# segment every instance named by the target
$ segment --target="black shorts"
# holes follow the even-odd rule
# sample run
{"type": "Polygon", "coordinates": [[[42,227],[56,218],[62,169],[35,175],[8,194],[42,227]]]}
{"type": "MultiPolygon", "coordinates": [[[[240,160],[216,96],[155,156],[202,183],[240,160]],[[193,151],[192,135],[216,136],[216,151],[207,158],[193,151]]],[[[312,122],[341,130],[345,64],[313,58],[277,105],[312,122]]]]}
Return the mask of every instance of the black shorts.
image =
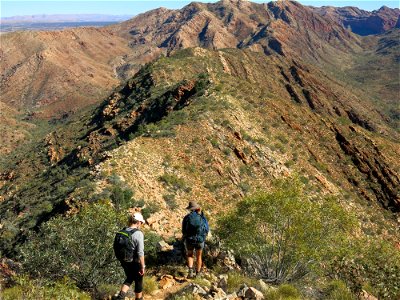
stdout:
{"type": "Polygon", "coordinates": [[[139,272],[141,268],[140,263],[136,262],[129,262],[131,263],[121,261],[121,266],[123,267],[126,277],[126,278],[123,284],[129,286],[131,286],[134,281],[135,283],[135,288],[133,292],[138,293],[142,292],[143,288],[143,276],[139,274],[139,272]]]}
{"type": "Polygon", "coordinates": [[[185,242],[184,243],[186,252],[189,251],[193,251],[194,249],[199,250],[205,249],[204,248],[205,244],[204,242],[200,243],[192,243],[186,239],[185,238],[185,242]]]}

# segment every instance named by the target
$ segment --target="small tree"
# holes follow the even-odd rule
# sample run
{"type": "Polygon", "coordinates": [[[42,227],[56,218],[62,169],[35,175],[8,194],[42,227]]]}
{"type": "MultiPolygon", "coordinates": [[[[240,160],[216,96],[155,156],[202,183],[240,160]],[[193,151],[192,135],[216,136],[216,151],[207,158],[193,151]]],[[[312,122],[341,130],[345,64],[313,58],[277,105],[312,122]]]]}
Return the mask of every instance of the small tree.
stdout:
{"type": "Polygon", "coordinates": [[[218,226],[218,233],[226,243],[228,247],[232,248],[241,259],[242,263],[246,270],[271,282],[280,283],[290,281],[301,278],[326,258],[333,255],[336,249],[345,239],[344,231],[350,230],[353,219],[347,215],[333,199],[323,199],[319,202],[313,202],[302,193],[301,185],[296,181],[285,181],[277,182],[276,188],[270,192],[261,192],[245,199],[238,203],[236,209],[220,220],[218,226]]]}
{"type": "Polygon", "coordinates": [[[39,232],[30,236],[28,240],[21,249],[21,256],[25,270],[35,276],[57,280],[66,276],[76,281],[77,285],[82,288],[94,287],[99,283],[116,282],[122,278],[120,268],[114,256],[112,246],[115,233],[124,221],[125,216],[116,212],[109,202],[85,206],[79,213],[68,218],[61,216],[55,218],[42,225],[39,232]]]}

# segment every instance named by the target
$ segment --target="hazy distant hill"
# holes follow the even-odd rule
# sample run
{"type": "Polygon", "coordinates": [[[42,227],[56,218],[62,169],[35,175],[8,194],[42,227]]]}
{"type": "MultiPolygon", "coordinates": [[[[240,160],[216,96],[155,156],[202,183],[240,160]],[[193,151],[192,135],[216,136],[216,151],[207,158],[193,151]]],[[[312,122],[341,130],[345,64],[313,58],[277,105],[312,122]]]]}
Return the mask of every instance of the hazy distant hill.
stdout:
{"type": "Polygon", "coordinates": [[[0,32],[8,32],[28,30],[59,30],[67,28],[88,26],[93,27],[100,27],[115,24],[127,20],[133,16],[129,15],[109,15],[87,14],[82,15],[39,15],[21,16],[17,16],[2,18],[0,24],[0,32]]]}
{"type": "Polygon", "coordinates": [[[33,15],[17,16],[1,18],[1,24],[3,25],[7,24],[26,23],[48,23],[71,22],[117,22],[124,21],[132,17],[132,15],[113,15],[91,14],[59,14],[49,15],[44,14],[40,15],[33,15]]]}

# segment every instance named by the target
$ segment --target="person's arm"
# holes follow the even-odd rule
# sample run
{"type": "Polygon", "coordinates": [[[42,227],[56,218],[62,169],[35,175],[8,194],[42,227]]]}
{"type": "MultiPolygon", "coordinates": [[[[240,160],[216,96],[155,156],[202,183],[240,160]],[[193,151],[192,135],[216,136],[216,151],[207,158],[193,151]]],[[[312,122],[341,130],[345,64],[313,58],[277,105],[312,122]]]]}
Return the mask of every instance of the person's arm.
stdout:
{"type": "Polygon", "coordinates": [[[182,239],[184,239],[186,235],[186,224],[187,216],[185,216],[182,222],[182,239]]]}
{"type": "Polygon", "coordinates": [[[140,275],[143,276],[145,272],[145,263],[144,256],[141,256],[139,257],[141,268],[139,272],[140,275]]]}
{"type": "Polygon", "coordinates": [[[144,275],[145,269],[144,249],[144,236],[142,232],[141,231],[137,231],[136,233],[135,231],[137,246],[137,254],[139,258],[140,265],[140,269],[139,273],[140,275],[144,275]]]}

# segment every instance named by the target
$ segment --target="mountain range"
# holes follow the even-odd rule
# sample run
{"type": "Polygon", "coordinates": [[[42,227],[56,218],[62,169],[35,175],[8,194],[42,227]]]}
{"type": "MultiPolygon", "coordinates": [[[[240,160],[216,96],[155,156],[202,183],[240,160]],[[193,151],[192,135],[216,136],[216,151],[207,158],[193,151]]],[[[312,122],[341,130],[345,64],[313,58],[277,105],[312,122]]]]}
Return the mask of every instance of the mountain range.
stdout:
{"type": "Polygon", "coordinates": [[[8,256],[16,255],[14,246],[24,242],[28,233],[56,215],[70,212],[108,189],[117,181],[133,190],[135,197],[168,212],[157,233],[166,237],[173,236],[183,209],[170,209],[171,205],[181,207],[189,200],[200,201],[216,219],[224,208],[257,191],[271,188],[273,179],[294,176],[304,183],[308,195],[316,201],[322,196],[333,196],[347,210],[356,213],[365,235],[398,242],[400,201],[399,92],[400,31],[399,20],[400,10],[383,7],[377,11],[367,12],[356,8],[308,7],[293,1],[278,1],[262,4],[241,0],[223,0],[212,4],[194,2],[179,10],[161,8],[144,13],[124,22],[101,28],[79,28],[48,32],[15,32],[1,35],[1,127],[4,133],[1,137],[0,183],[1,249],[8,256]]]}

